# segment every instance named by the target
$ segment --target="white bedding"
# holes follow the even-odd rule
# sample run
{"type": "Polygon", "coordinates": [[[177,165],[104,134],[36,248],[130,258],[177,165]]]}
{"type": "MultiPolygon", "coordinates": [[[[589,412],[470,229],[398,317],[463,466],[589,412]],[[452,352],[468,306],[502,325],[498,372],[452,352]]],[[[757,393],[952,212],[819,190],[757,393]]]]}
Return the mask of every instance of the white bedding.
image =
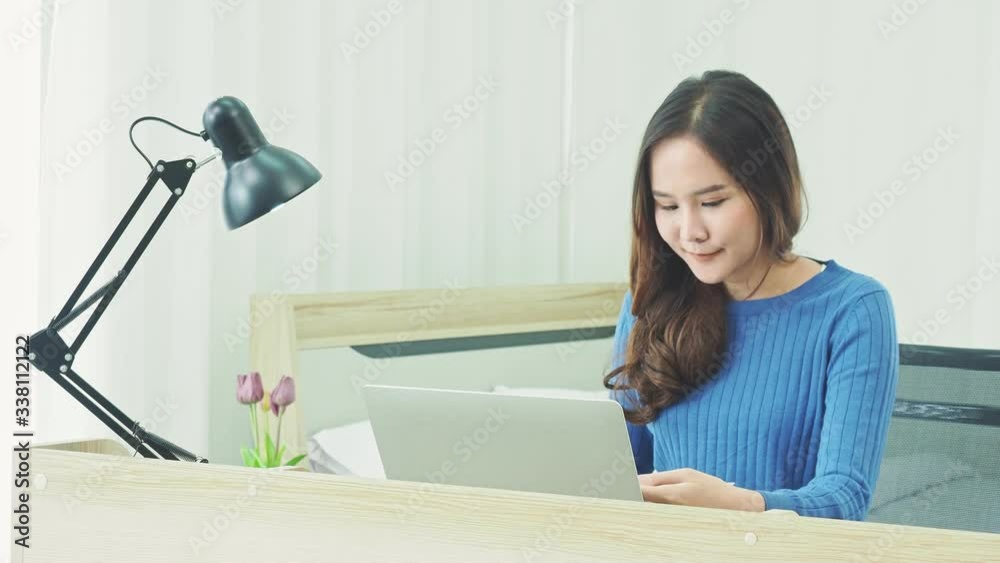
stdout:
{"type": "Polygon", "coordinates": [[[374,437],[370,421],[366,420],[355,423],[326,429],[315,433],[308,439],[307,448],[309,462],[315,472],[328,473],[384,479],[385,475],[374,437]]]}

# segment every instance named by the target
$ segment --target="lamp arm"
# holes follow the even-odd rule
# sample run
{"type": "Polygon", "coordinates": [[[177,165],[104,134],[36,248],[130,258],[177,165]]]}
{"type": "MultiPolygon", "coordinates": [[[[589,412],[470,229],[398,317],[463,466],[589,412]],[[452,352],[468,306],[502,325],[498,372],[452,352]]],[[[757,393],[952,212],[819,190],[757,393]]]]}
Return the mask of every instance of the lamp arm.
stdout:
{"type": "Polygon", "coordinates": [[[59,313],[46,328],[29,337],[29,362],[48,375],[117,434],[145,457],[197,461],[205,460],[145,430],[87,383],[71,367],[80,348],[179,199],[184,193],[197,166],[192,158],[168,162],[160,161],[151,171],[144,186],[99,253],[59,313]],[[161,178],[171,192],[169,198],[123,267],[114,278],[76,307],[80,297],[154,187],[161,178]],[[96,303],[96,307],[70,347],[59,334],[59,330],[96,303]]]}
{"type": "Polygon", "coordinates": [[[49,326],[53,327],[61,320],[67,317],[111,251],[117,243],[123,233],[145,201],[160,177],[160,173],[154,169],[149,175],[145,184],[100,251],[97,256],[60,311],[52,320],[49,326]]]}

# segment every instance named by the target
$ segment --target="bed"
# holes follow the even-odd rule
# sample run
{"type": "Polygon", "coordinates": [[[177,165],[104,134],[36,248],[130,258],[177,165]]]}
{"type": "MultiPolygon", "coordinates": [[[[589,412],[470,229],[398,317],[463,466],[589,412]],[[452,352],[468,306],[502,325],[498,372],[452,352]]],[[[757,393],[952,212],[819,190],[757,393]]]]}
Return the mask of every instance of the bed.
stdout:
{"type": "MultiPolygon", "coordinates": [[[[295,373],[300,396],[285,420],[290,450],[307,453],[309,466],[314,472],[385,478],[359,389],[369,383],[584,398],[607,397],[601,381],[610,366],[611,341],[626,283],[551,285],[491,288],[449,288],[388,292],[288,295],[277,306],[273,295],[255,297],[254,307],[273,309],[251,336],[252,366],[263,374],[267,388],[283,373],[295,373]]],[[[1000,352],[903,345],[896,409],[868,520],[877,522],[1000,533],[1000,352]],[[968,419],[948,418],[957,405],[968,419]]]]}

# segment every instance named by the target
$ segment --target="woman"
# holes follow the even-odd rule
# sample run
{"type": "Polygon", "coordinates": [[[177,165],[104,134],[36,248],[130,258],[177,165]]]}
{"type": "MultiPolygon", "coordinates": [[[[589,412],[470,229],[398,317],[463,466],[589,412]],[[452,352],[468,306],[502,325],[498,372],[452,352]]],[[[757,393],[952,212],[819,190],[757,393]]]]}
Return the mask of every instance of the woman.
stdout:
{"type": "Polygon", "coordinates": [[[615,335],[614,365],[604,382],[625,409],[644,498],[653,502],[743,510],[788,509],[804,516],[865,520],[882,459],[898,375],[898,351],[893,308],[888,292],[878,281],[828,261],[793,254],[793,239],[801,227],[803,191],[795,149],[786,122],[771,97],[743,74],[712,70],[678,85],[654,114],[644,134],[633,190],[633,238],[630,266],[630,288],[625,297],[615,335]]]}

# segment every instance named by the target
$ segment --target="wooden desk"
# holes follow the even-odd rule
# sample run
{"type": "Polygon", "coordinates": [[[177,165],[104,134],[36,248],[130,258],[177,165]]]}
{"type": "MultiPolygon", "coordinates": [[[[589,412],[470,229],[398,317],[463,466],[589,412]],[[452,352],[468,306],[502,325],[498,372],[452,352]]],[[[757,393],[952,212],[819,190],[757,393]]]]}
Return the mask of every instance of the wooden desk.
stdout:
{"type": "Polygon", "coordinates": [[[1000,535],[800,517],[788,511],[754,513],[333,476],[320,474],[132,458],[118,442],[101,440],[31,448],[31,549],[13,548],[13,562],[82,563],[103,561],[152,562],[254,562],[281,563],[338,561],[351,562],[542,562],[677,561],[704,562],[736,561],[883,562],[975,562],[1000,560],[1000,535]]]}

